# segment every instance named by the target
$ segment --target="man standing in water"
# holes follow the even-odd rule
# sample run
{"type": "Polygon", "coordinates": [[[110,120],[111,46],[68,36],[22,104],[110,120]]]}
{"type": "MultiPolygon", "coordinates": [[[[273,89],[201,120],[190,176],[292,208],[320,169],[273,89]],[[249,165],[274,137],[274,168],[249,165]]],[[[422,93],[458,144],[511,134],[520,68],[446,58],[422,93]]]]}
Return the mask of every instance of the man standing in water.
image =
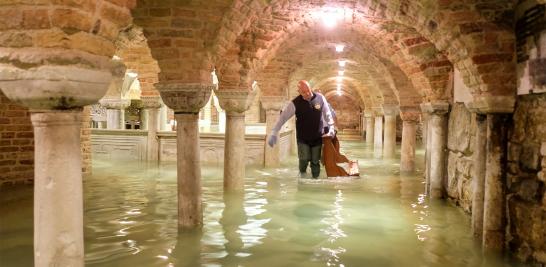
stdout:
{"type": "Polygon", "coordinates": [[[282,112],[278,121],[272,131],[268,140],[268,144],[272,147],[275,145],[278,139],[278,134],[282,126],[294,115],[296,115],[296,129],[300,177],[305,177],[308,164],[310,163],[312,177],[316,179],[320,173],[320,164],[322,145],[322,136],[334,136],[334,123],[328,103],[323,95],[318,93],[314,93],[307,81],[302,80],[298,82],[298,91],[300,95],[293,99],[282,112]],[[329,132],[323,135],[323,128],[328,126],[329,132]]]}

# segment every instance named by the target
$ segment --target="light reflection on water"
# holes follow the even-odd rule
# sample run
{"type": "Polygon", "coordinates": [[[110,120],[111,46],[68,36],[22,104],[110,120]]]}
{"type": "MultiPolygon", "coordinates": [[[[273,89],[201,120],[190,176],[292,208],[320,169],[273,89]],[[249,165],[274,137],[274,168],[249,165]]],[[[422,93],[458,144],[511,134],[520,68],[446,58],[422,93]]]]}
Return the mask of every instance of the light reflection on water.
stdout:
{"type": "MultiPolygon", "coordinates": [[[[383,161],[372,158],[374,153],[359,142],[343,142],[343,150],[350,158],[359,159],[362,179],[342,179],[335,181],[318,181],[297,178],[296,158],[292,158],[280,168],[270,169],[248,168],[244,194],[222,194],[222,167],[203,167],[203,183],[204,225],[202,231],[179,231],[177,226],[176,164],[149,165],[142,163],[95,161],[93,176],[84,180],[85,218],[85,266],[505,266],[516,266],[499,258],[484,260],[470,233],[470,218],[459,209],[440,201],[430,201],[425,197],[422,175],[399,175],[397,160],[383,161]]],[[[16,192],[1,192],[0,219],[0,266],[32,266],[32,188],[23,188],[16,192]],[[5,201],[5,196],[21,194],[18,201],[5,201]]],[[[417,152],[422,165],[422,151],[417,152]]]]}

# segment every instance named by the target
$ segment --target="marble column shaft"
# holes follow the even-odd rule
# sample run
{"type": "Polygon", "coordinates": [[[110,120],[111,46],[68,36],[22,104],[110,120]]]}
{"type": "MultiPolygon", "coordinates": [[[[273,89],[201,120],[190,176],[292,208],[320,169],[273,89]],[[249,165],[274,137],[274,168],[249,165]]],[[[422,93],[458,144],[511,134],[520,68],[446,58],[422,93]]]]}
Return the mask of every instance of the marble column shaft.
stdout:
{"type": "Polygon", "coordinates": [[[292,155],[296,155],[298,154],[297,139],[296,127],[295,118],[291,118],[293,119],[289,120],[291,131],[292,129],[290,140],[291,138],[291,144],[290,151],[292,155]]]}
{"type": "Polygon", "coordinates": [[[430,127],[431,121],[431,117],[428,113],[428,115],[426,115],[425,126],[426,131],[424,134],[425,144],[425,190],[426,194],[430,196],[430,187],[431,181],[430,177],[431,163],[431,156],[432,144],[431,140],[432,132],[432,128],[430,127]]]}
{"type": "Polygon", "coordinates": [[[383,116],[380,115],[375,117],[374,142],[374,156],[377,158],[381,158],[382,154],[383,146],[383,116]]]}
{"type": "Polygon", "coordinates": [[[159,130],[159,121],[161,104],[161,100],[159,96],[142,96],[143,110],[146,115],[146,121],[143,121],[143,126],[146,126],[146,130],[148,130],[147,141],[147,161],[159,161],[159,144],[157,134],[159,130]]]}
{"type": "Polygon", "coordinates": [[[483,230],[484,200],[486,157],[487,129],[486,116],[478,114],[474,114],[477,124],[476,137],[474,147],[474,166],[472,196],[472,230],[473,234],[478,240],[482,240],[483,230]]]}
{"type": "Polygon", "coordinates": [[[275,146],[271,147],[267,144],[271,132],[275,125],[279,119],[281,110],[283,106],[284,102],[282,97],[268,96],[262,96],[261,101],[262,105],[266,112],[266,138],[264,146],[265,147],[264,154],[264,167],[276,167],[280,166],[280,132],[278,138],[278,142],[275,146]]]}
{"type": "Polygon", "coordinates": [[[203,223],[201,188],[200,150],[198,119],[198,113],[174,114],[177,121],[177,153],[178,193],[178,225],[184,228],[191,228],[196,226],[200,227],[203,223]]]}
{"type": "Polygon", "coordinates": [[[140,129],[143,130],[148,130],[149,124],[149,109],[143,108],[141,110],[140,117],[140,121],[141,121],[140,125],[140,129]]]}
{"type": "Polygon", "coordinates": [[[51,51],[40,49],[40,60],[36,60],[35,47],[26,52],[21,48],[2,63],[2,72],[0,79],[0,87],[4,95],[12,101],[29,109],[34,133],[34,266],[40,267],[51,266],[84,266],[82,166],[81,136],[82,114],[83,107],[94,104],[105,95],[112,79],[112,58],[108,56],[100,56],[82,52],[76,48],[51,51]],[[33,68],[19,68],[30,63],[33,68]],[[85,61],[85,66],[75,63],[85,61]],[[48,64],[54,61],[64,64],[48,64]]]}
{"type": "Polygon", "coordinates": [[[370,145],[374,144],[374,133],[375,121],[374,116],[370,115],[366,117],[366,143],[370,145]]]}
{"type": "Polygon", "coordinates": [[[120,128],[121,124],[120,125],[121,117],[121,110],[119,109],[107,109],[106,112],[107,117],[106,126],[107,129],[122,129],[120,128]]]}
{"type": "Polygon", "coordinates": [[[483,247],[485,251],[502,251],[504,247],[506,219],[505,207],[506,155],[507,131],[509,115],[503,114],[487,114],[487,122],[486,167],[485,175],[484,202],[483,247]]]}
{"type": "Polygon", "coordinates": [[[401,149],[401,153],[400,172],[411,172],[415,171],[415,157],[416,137],[417,121],[411,120],[403,120],[402,138],[401,149]]]}
{"type": "Polygon", "coordinates": [[[246,161],[246,153],[245,130],[245,115],[246,114],[232,111],[228,111],[226,115],[226,127],[224,153],[224,190],[232,192],[237,191],[243,192],[244,188],[245,169],[246,161]]]}
{"type": "Polygon", "coordinates": [[[396,142],[396,115],[390,113],[386,113],[384,117],[385,119],[384,133],[383,156],[385,158],[394,158],[395,154],[396,142]]]}
{"type": "Polygon", "coordinates": [[[106,113],[107,117],[107,129],[125,129],[124,125],[125,125],[125,110],[130,104],[130,100],[128,99],[115,98],[109,97],[105,97],[98,102],[107,109],[106,113]]]}
{"type": "Polygon", "coordinates": [[[81,121],[81,109],[71,111],[50,111],[31,114],[31,120],[34,127],[35,154],[34,215],[34,238],[35,266],[83,266],[84,247],[83,242],[83,207],[81,145],[80,139],[81,121]]]}
{"type": "Polygon", "coordinates": [[[169,123],[168,122],[168,107],[164,104],[162,104],[160,110],[160,119],[159,117],[160,123],[159,121],[160,127],[160,131],[171,131],[171,127],[169,123]]]}
{"type": "Polygon", "coordinates": [[[225,192],[244,192],[244,184],[246,161],[245,122],[245,113],[249,108],[253,102],[259,90],[244,90],[216,90],[215,93],[218,97],[219,103],[222,109],[226,110],[226,127],[224,153],[224,188],[225,192]]]}
{"type": "Polygon", "coordinates": [[[175,118],[177,122],[177,170],[178,192],[178,225],[182,228],[201,228],[203,223],[201,187],[200,150],[198,123],[198,118],[199,111],[206,103],[210,97],[212,90],[215,86],[211,84],[160,83],[155,85],[160,93],[164,103],[175,111],[175,118]]]}
{"type": "Polygon", "coordinates": [[[445,194],[444,181],[444,177],[446,173],[446,151],[445,151],[447,143],[447,118],[446,114],[440,114],[432,113],[429,126],[431,132],[431,136],[430,144],[431,142],[430,164],[430,196],[433,198],[442,198],[445,194]]]}
{"type": "Polygon", "coordinates": [[[428,120],[427,127],[428,131],[427,142],[427,152],[426,159],[429,164],[427,164],[428,171],[426,174],[428,178],[427,189],[428,195],[432,198],[442,198],[445,194],[445,188],[444,183],[447,170],[446,156],[447,138],[447,132],[448,124],[447,116],[450,106],[448,102],[442,101],[433,102],[421,104],[422,111],[428,113],[428,120]]]}

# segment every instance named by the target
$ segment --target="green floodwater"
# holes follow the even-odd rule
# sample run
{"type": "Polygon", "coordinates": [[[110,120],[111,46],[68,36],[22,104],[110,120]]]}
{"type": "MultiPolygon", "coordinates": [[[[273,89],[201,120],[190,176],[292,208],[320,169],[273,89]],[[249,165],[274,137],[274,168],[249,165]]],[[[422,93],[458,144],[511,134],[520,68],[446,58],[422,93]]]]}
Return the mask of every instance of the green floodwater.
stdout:
{"type": "MultiPolygon", "coordinates": [[[[350,158],[359,160],[361,179],[326,180],[322,169],[321,180],[299,179],[296,158],[286,159],[283,167],[272,169],[247,167],[244,195],[223,195],[223,166],[203,166],[202,171],[204,225],[201,231],[179,232],[177,226],[176,163],[166,163],[159,166],[135,162],[117,162],[94,160],[93,176],[84,178],[84,206],[85,260],[86,266],[369,266],[522,266],[500,256],[484,257],[470,232],[470,217],[457,208],[444,201],[429,201],[425,195],[422,175],[423,151],[417,151],[418,171],[413,175],[399,175],[398,160],[377,160],[363,142],[343,141],[342,150],[350,158]]],[[[0,190],[0,266],[33,266],[32,229],[32,187],[27,186],[0,190]]]]}

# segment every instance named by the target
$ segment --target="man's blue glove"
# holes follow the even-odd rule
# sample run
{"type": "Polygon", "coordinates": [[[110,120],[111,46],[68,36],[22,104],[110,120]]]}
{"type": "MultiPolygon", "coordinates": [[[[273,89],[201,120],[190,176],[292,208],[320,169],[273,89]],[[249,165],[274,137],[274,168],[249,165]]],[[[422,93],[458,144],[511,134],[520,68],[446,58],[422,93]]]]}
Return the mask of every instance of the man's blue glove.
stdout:
{"type": "Polygon", "coordinates": [[[268,144],[271,148],[272,147],[277,143],[277,139],[278,139],[277,135],[270,135],[269,139],[268,140],[268,144]]]}
{"type": "Polygon", "coordinates": [[[329,131],[328,135],[332,137],[334,137],[336,133],[335,131],[335,127],[333,125],[329,127],[329,131]]]}

